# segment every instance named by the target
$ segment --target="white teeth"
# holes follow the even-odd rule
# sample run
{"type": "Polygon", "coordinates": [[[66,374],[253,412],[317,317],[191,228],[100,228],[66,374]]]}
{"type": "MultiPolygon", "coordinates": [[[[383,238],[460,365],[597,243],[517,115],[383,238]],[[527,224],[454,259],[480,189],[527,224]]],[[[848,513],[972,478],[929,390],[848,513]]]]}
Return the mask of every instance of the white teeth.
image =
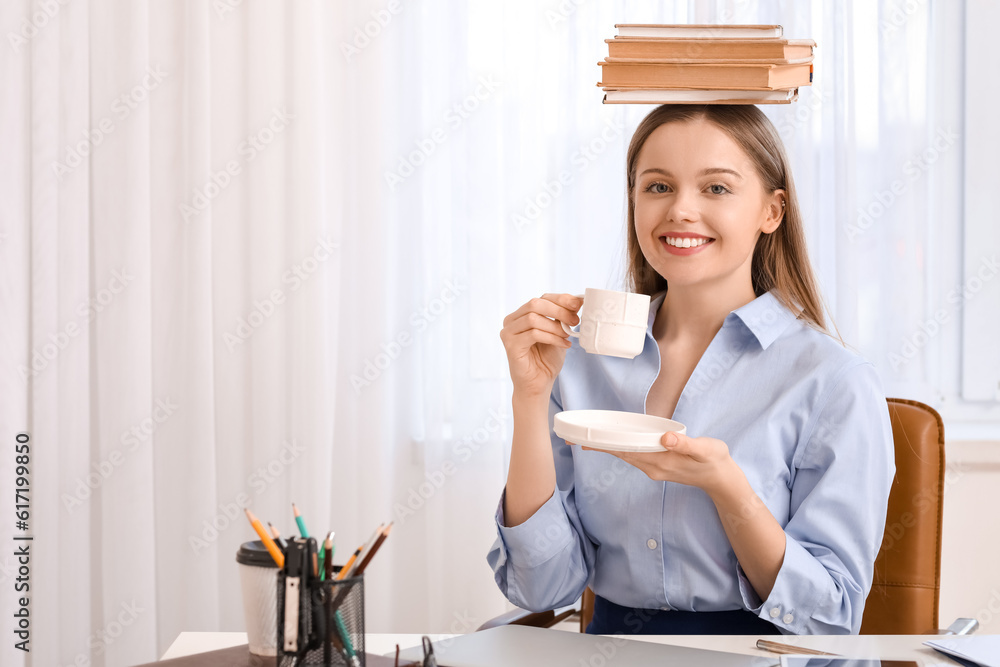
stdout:
{"type": "Polygon", "coordinates": [[[673,246],[681,248],[697,247],[707,243],[712,239],[703,238],[695,239],[688,237],[682,238],[664,237],[667,244],[673,246]]]}

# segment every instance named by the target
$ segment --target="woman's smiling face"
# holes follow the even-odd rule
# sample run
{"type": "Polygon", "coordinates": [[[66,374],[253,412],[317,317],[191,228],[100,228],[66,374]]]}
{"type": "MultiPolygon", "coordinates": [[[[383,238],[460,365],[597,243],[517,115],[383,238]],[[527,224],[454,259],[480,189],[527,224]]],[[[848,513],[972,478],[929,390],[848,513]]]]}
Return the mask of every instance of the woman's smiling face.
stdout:
{"type": "Polygon", "coordinates": [[[752,161],[732,138],[716,125],[703,119],[665,123],[649,135],[638,156],[633,200],[636,231],[640,247],[647,261],[671,286],[716,284],[725,289],[751,289],[751,261],[759,233],[772,233],[781,223],[783,191],[766,192],[752,161]]]}

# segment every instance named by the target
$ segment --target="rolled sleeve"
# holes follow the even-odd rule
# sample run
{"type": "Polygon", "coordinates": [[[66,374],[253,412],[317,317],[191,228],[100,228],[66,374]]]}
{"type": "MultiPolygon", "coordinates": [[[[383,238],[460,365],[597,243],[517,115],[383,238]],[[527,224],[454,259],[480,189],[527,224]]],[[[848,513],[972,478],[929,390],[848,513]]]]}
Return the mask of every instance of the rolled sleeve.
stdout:
{"type": "Polygon", "coordinates": [[[509,552],[509,558],[516,566],[528,568],[538,567],[565,550],[575,545],[574,533],[560,502],[559,491],[556,490],[549,499],[526,521],[516,526],[510,527],[505,525],[503,514],[504,493],[497,508],[496,517],[499,540],[509,552]]]}
{"type": "MultiPolygon", "coordinates": [[[[516,526],[506,526],[503,514],[505,490],[502,495],[495,514],[497,537],[486,557],[499,589],[511,603],[531,611],[543,611],[575,602],[588,584],[595,557],[594,546],[584,531],[575,505],[572,460],[568,447],[552,432],[558,483],[552,495],[528,520],[516,526]]],[[[550,405],[550,426],[554,414],[560,410],[558,391],[554,389],[550,405]]]]}
{"type": "Polygon", "coordinates": [[[746,608],[774,624],[780,631],[791,634],[856,634],[860,629],[865,599],[871,587],[875,560],[883,536],[889,491],[894,473],[893,442],[887,406],[874,368],[866,362],[845,369],[839,382],[835,383],[801,450],[796,453],[790,503],[790,519],[785,527],[786,543],[784,559],[768,598],[762,602],[739,567],[739,588],[746,608]]]}

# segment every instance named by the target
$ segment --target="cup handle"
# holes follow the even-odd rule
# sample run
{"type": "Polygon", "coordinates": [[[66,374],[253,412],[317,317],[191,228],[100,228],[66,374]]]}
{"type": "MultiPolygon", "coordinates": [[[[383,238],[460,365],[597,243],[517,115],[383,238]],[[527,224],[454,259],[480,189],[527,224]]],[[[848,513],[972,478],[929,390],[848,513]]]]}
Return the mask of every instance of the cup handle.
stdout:
{"type": "MultiPolygon", "coordinates": [[[[581,333],[573,331],[565,322],[559,321],[563,329],[568,335],[572,337],[579,338],[581,333]]],[[[582,322],[582,314],[584,306],[581,306],[580,310],[579,310],[581,322],[582,322]]],[[[579,294],[581,295],[574,295],[578,298],[583,299],[585,295],[579,294]]]]}

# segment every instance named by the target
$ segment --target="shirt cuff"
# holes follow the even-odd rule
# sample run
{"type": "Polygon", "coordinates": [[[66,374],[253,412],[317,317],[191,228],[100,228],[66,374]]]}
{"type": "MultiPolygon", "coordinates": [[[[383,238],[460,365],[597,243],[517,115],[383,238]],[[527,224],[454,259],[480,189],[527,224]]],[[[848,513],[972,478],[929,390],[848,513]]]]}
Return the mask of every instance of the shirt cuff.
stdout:
{"type": "Polygon", "coordinates": [[[786,546],[783,562],[768,598],[762,601],[747,578],[741,566],[737,563],[737,572],[739,588],[745,607],[759,617],[774,624],[783,634],[803,634],[815,611],[821,591],[817,583],[829,580],[830,574],[798,541],[786,536],[786,546]]]}
{"type": "Polygon", "coordinates": [[[503,508],[506,491],[503,492],[495,515],[498,532],[506,557],[514,566],[530,568],[537,567],[573,545],[574,533],[562,504],[558,488],[556,488],[551,496],[532,516],[517,526],[509,527],[504,524],[503,508]]]}

